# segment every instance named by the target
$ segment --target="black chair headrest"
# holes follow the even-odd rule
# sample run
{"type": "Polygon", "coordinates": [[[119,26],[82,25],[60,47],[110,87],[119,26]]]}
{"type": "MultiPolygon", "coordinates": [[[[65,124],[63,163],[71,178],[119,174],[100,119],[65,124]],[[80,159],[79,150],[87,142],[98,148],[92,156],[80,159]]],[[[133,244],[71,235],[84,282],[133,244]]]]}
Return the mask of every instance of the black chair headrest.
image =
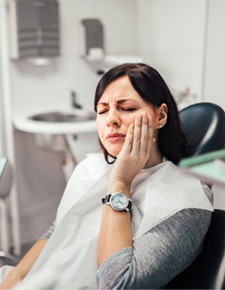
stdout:
{"type": "Polygon", "coordinates": [[[182,127],[186,136],[188,145],[188,155],[184,157],[186,157],[198,155],[212,151],[218,150],[224,147],[225,141],[225,113],[223,109],[219,106],[213,103],[206,102],[202,102],[191,105],[181,110],[179,113],[180,118],[182,127]]]}

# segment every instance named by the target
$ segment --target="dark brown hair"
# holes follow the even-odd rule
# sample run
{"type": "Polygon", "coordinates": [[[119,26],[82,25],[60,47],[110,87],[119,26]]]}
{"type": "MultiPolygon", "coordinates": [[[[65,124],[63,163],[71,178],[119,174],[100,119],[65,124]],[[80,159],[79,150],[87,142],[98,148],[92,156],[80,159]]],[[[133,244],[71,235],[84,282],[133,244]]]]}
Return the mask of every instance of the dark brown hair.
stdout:
{"type": "MultiPolygon", "coordinates": [[[[96,89],[95,96],[94,107],[96,112],[97,105],[106,87],[113,81],[123,76],[127,76],[129,79],[133,87],[144,100],[150,103],[153,107],[157,108],[161,106],[162,102],[166,104],[168,108],[168,115],[167,122],[164,127],[159,130],[158,137],[158,148],[162,155],[174,163],[177,164],[182,157],[185,156],[186,150],[186,139],[181,127],[177,106],[173,97],[167,85],[159,73],[153,68],[148,65],[141,63],[126,63],[115,67],[106,72],[102,77],[99,82],[96,89]]],[[[108,157],[111,156],[100,142],[102,148],[107,162],[110,163],[108,157]]]]}

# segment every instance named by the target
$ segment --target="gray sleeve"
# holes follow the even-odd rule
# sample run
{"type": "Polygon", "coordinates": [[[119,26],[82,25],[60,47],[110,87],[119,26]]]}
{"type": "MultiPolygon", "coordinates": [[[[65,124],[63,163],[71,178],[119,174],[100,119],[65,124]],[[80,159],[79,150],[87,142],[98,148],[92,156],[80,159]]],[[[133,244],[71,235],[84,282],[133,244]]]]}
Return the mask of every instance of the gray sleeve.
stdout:
{"type": "MultiPolygon", "coordinates": [[[[181,210],[152,229],[144,235],[134,240],[132,247],[123,249],[115,253],[106,260],[98,270],[99,286],[100,289],[159,289],[165,287],[166,284],[187,267],[191,264],[201,251],[204,238],[210,224],[211,218],[211,212],[206,210],[196,209],[190,208],[181,210]]],[[[204,190],[211,201],[212,195],[208,187],[203,186],[204,190]]]]}
{"type": "Polygon", "coordinates": [[[50,227],[48,229],[40,238],[41,239],[49,239],[53,232],[54,232],[55,226],[55,220],[50,227]]]}

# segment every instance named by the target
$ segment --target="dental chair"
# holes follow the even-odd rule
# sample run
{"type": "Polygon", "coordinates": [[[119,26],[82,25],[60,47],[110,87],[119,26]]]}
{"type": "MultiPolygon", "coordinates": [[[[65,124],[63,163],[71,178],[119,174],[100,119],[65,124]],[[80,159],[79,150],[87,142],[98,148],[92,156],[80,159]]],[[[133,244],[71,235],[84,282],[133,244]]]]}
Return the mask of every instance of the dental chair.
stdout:
{"type": "MultiPolygon", "coordinates": [[[[211,224],[205,238],[203,249],[201,253],[191,265],[176,277],[167,285],[167,289],[225,289],[225,210],[215,209],[212,215],[212,219],[211,224]]],[[[188,146],[189,151],[187,157],[195,156],[224,148],[225,140],[225,114],[222,108],[215,104],[206,102],[198,103],[185,108],[179,112],[182,126],[187,138],[188,146]]]]}

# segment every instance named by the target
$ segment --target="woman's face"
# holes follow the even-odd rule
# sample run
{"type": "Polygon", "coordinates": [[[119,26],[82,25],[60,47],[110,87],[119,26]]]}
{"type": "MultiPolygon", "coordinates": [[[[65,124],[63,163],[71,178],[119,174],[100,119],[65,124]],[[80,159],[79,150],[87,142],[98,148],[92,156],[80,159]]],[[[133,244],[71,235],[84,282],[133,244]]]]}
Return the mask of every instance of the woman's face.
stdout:
{"type": "Polygon", "coordinates": [[[152,117],[152,125],[155,132],[159,126],[160,112],[160,108],[156,108],[154,109],[152,105],[143,100],[133,87],[128,77],[124,76],[114,81],[107,86],[100,99],[97,105],[97,128],[100,140],[103,145],[110,155],[117,156],[121,150],[123,146],[126,136],[129,125],[134,122],[136,115],[145,112],[152,117]]]}

